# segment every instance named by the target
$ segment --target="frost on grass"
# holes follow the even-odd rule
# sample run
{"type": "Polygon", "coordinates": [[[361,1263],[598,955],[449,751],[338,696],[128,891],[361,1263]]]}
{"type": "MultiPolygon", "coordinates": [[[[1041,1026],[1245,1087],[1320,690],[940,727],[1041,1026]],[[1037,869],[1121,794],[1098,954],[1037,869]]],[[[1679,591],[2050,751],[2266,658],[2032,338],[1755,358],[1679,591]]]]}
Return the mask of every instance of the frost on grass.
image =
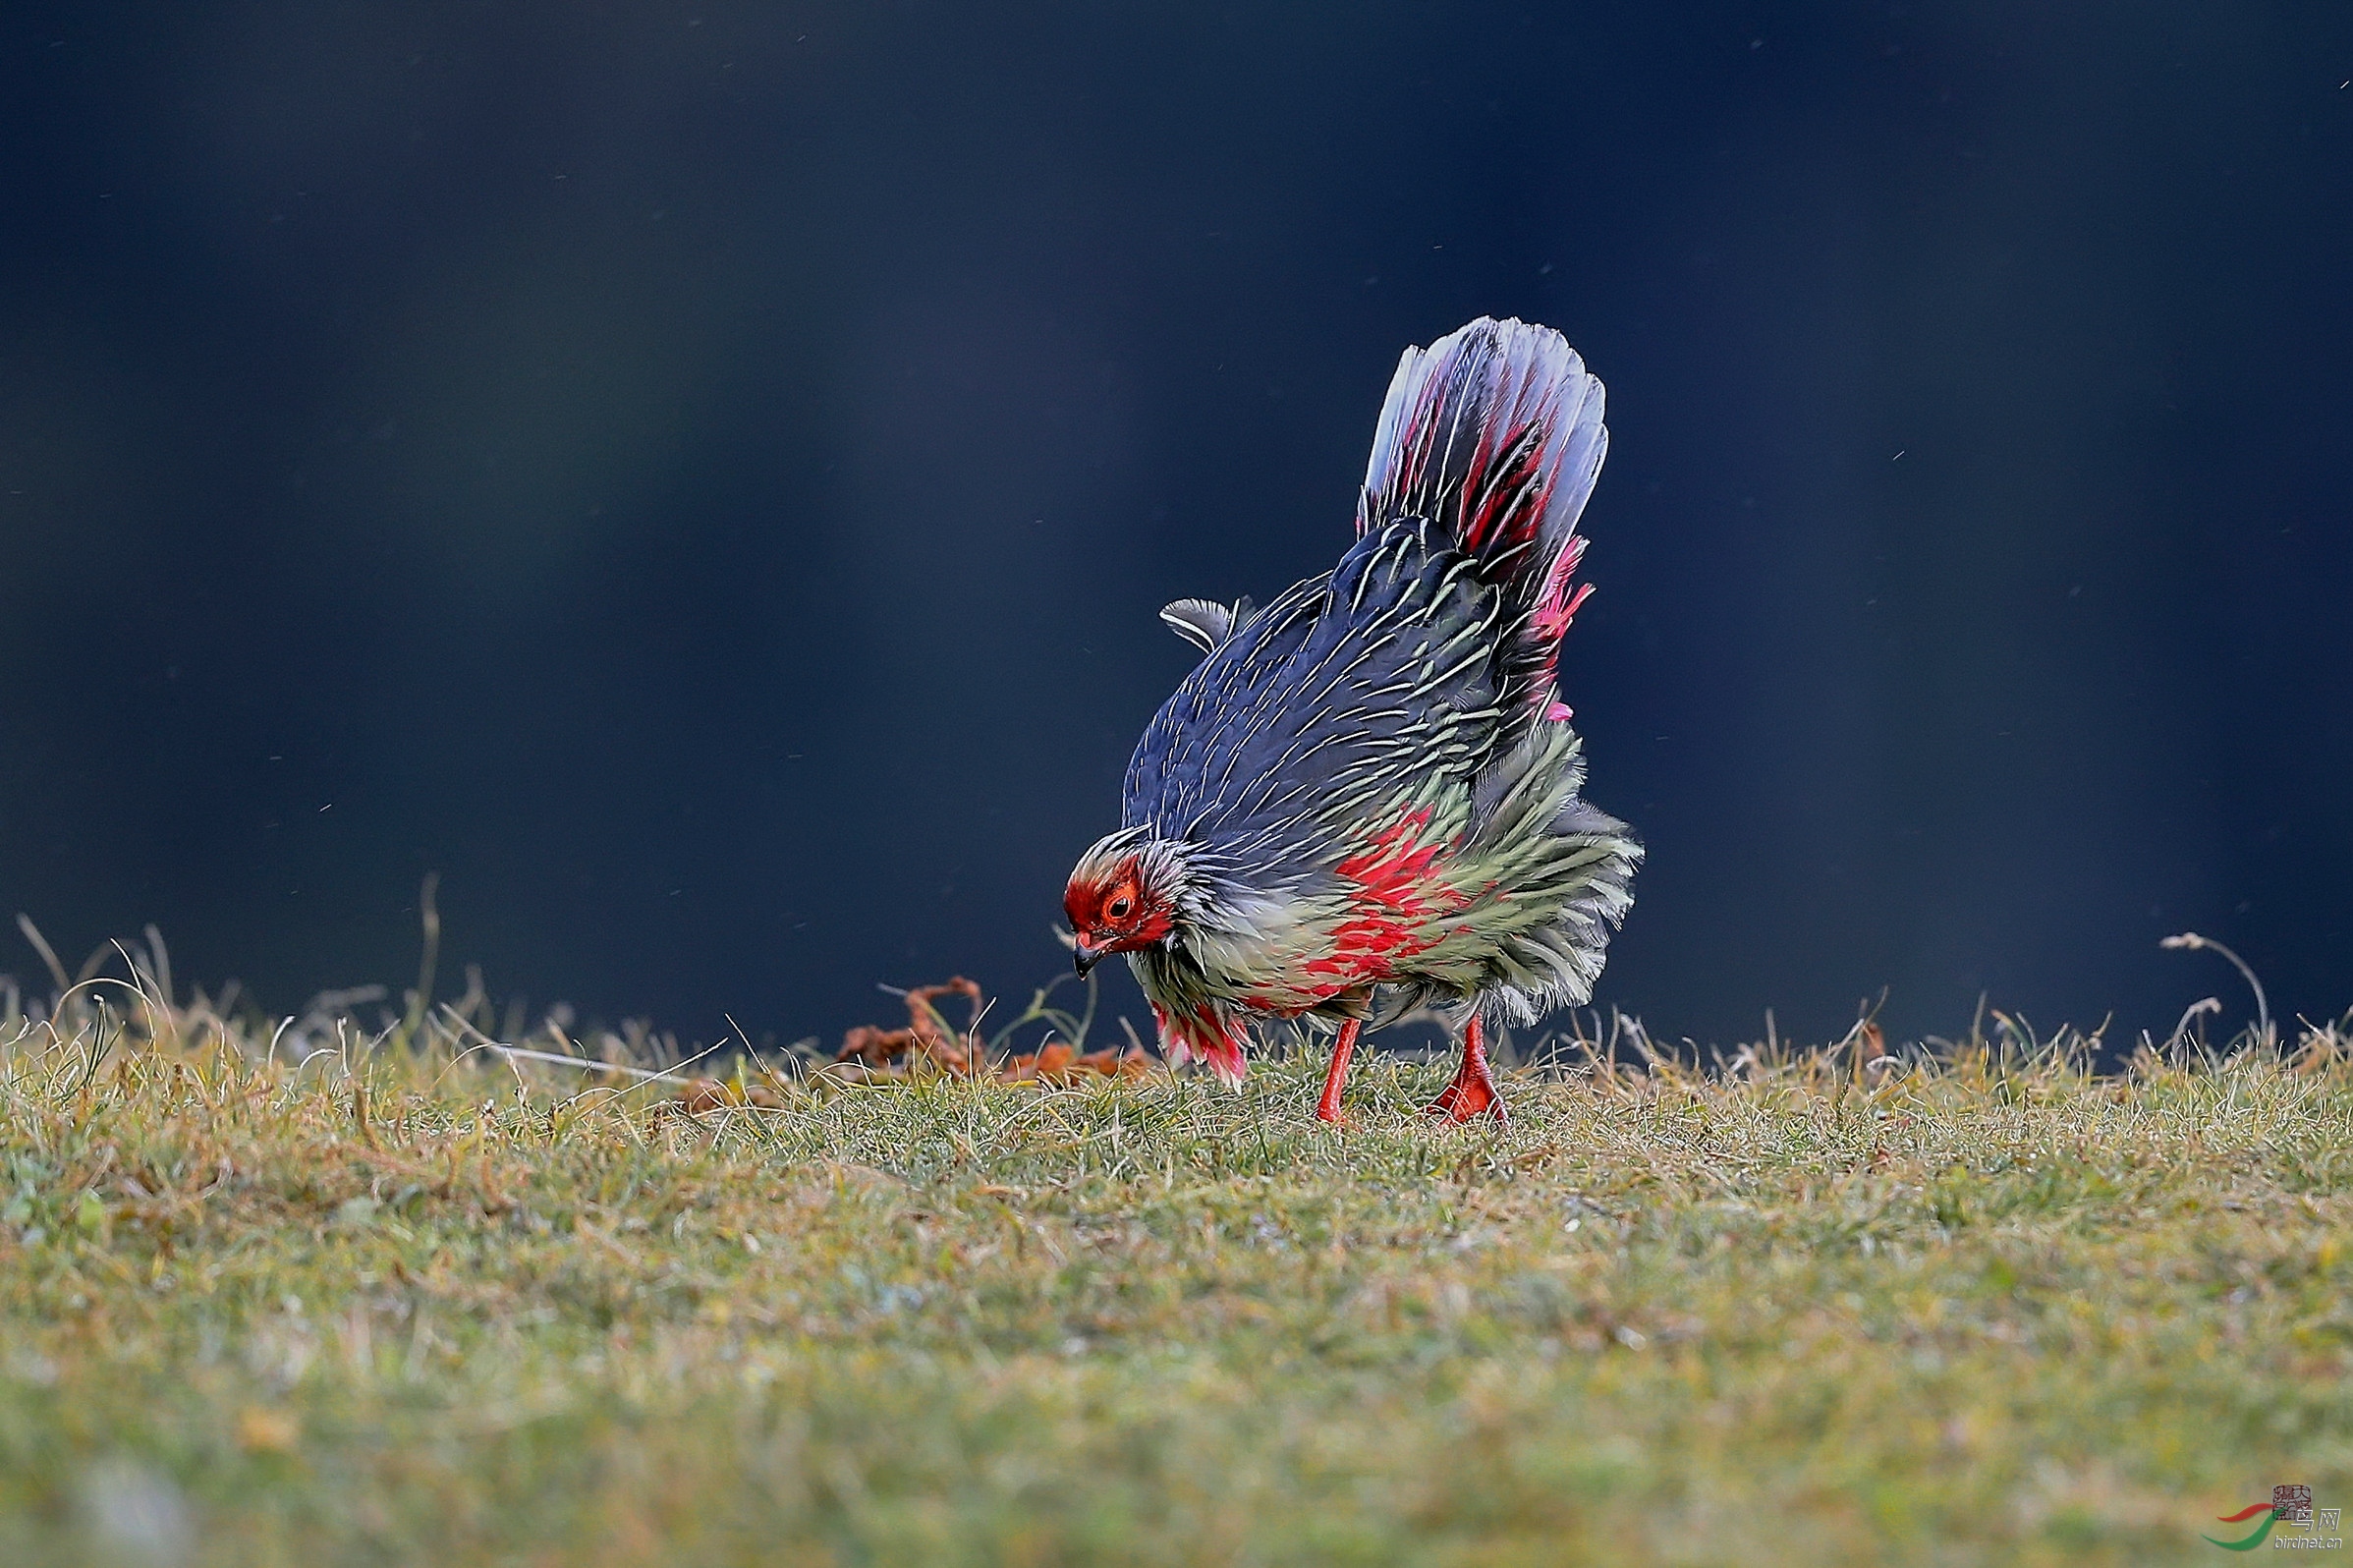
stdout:
{"type": "MultiPolygon", "coordinates": [[[[923,1562],[2190,1561],[2209,1551],[2197,1532],[2280,1481],[2308,1484],[2324,1504],[2353,1488],[2353,1042],[2340,1028],[2210,1051],[2177,1039],[2102,1077],[2080,1036],[2038,1041],[2011,1026],[1953,1045],[1890,1048],[1863,1029],[1821,1050],[1771,1040],[1700,1068],[1622,1032],[1617,1052],[1575,1043],[1507,1078],[1511,1130],[1435,1128],[1416,1114],[1444,1069],[1389,1058],[1360,1073],[1344,1133],[1312,1121],[1319,1063],[1301,1054],[1261,1064],[1240,1093],[1186,1076],[1012,1086],[949,1072],[859,1086],[793,1074],[690,1114],[660,1040],[590,1043],[611,1073],[480,1050],[487,1004],[262,1029],[170,986],[149,961],[132,988],[94,986],[0,1021],[0,1561],[923,1562]]],[[[529,1048],[583,1054],[563,1029],[529,1048]]]]}

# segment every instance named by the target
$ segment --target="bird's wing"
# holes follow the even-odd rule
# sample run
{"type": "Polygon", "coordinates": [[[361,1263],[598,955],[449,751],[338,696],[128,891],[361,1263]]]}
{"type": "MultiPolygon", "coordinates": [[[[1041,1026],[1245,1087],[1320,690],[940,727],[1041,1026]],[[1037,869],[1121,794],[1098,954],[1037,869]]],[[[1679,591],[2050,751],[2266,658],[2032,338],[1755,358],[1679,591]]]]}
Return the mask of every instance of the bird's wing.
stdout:
{"type": "Polygon", "coordinates": [[[1366,532],[1328,578],[1305,582],[1239,625],[1191,672],[1148,726],[1127,773],[1123,816],[1128,825],[1149,824],[1154,835],[1214,846],[1236,865],[1315,869],[1321,853],[1402,794],[1415,792],[1434,774],[1469,779],[1490,758],[1504,715],[1496,700],[1495,626],[1503,608],[1501,595],[1432,525],[1409,520],[1366,532]]]}

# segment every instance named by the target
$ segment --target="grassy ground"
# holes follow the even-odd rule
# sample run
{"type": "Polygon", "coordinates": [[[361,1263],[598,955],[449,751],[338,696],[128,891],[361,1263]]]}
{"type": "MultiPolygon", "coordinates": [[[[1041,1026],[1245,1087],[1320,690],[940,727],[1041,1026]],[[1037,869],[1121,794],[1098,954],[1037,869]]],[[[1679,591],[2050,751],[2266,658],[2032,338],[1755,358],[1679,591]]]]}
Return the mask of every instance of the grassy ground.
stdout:
{"type": "Polygon", "coordinates": [[[2134,1563],[2214,1560],[2214,1519],[2302,1481],[2325,1508],[2353,1496],[2353,1037],[2325,1031],[2288,1047],[2090,1077],[2066,1050],[1971,1049],[1856,1072],[1845,1053],[1785,1055],[1715,1077],[1659,1069],[1508,1082],[1511,1131],[1434,1129],[1415,1116],[1440,1070],[1378,1060],[1361,1070],[1346,1132],[1312,1123],[1316,1063],[1262,1066],[1244,1094],[1167,1075],[1060,1090],[937,1082],[781,1093],[781,1106],[687,1115],[556,1068],[451,1061],[443,1044],[269,1064],[265,1041],[185,1009],[117,1040],[88,1009],[0,1048],[0,1563],[1383,1563],[1734,1562],[2134,1563]]]}

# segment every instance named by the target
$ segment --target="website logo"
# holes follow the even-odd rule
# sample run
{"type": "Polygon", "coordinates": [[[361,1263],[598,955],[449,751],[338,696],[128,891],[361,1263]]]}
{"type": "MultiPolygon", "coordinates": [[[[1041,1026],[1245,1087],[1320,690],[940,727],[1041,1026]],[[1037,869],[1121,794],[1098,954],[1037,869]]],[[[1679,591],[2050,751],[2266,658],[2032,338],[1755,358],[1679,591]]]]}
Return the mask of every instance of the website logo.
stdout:
{"type": "Polygon", "coordinates": [[[2222,1540],[2201,1535],[2208,1542],[2230,1551],[2250,1551],[2262,1547],[2269,1538],[2272,1549],[2341,1549],[2344,1541],[2335,1536],[2342,1515],[2339,1508],[2315,1509],[2309,1484],[2280,1484],[2273,1487],[2272,1499],[2218,1518],[2223,1524],[2243,1524],[2260,1516],[2260,1521],[2251,1532],[2239,1540],[2222,1540]],[[2301,1528],[2295,1533],[2271,1538],[2274,1526],[2284,1522],[2301,1528]]]}

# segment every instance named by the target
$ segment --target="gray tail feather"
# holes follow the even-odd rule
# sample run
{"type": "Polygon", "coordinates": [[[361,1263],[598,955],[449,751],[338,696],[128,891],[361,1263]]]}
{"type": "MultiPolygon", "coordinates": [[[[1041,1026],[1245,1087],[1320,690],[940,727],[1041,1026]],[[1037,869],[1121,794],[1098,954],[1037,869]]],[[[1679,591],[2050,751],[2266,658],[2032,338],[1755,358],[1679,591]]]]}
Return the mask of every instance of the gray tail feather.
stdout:
{"type": "Polygon", "coordinates": [[[1558,643],[1583,595],[1568,588],[1582,548],[1575,530],[1605,457],[1604,389],[1559,333],[1543,326],[1482,317],[1426,349],[1405,351],[1379,419],[1358,513],[1359,532],[1409,516],[1442,525],[1462,550],[1478,559],[1482,578],[1504,588],[1513,612],[1503,695],[1507,705],[1527,704],[1554,717],[1553,674],[1558,643]]]}

